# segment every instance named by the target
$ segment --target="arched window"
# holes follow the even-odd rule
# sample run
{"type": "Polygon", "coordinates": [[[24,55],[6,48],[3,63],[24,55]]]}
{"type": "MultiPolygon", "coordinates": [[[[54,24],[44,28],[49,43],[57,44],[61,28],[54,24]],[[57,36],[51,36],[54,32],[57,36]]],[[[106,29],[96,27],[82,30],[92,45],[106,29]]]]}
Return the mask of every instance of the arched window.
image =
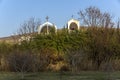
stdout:
{"type": "Polygon", "coordinates": [[[69,28],[71,29],[69,30],[77,30],[78,28],[77,24],[73,22],[71,23],[69,28]]]}
{"type": "MultiPolygon", "coordinates": [[[[48,32],[51,33],[55,33],[55,27],[53,26],[48,26],[48,32]]],[[[47,26],[43,26],[41,30],[41,33],[47,33],[47,26]]]]}

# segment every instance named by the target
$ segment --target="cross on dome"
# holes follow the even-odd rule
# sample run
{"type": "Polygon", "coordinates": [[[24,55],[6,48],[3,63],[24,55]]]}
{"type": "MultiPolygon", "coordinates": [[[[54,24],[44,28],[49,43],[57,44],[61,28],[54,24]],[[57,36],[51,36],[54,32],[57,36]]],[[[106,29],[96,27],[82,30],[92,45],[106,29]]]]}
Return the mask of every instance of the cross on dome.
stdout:
{"type": "Polygon", "coordinates": [[[73,20],[74,16],[74,15],[71,16],[73,20]]]}
{"type": "Polygon", "coordinates": [[[48,22],[49,17],[47,15],[46,20],[48,22]]]}

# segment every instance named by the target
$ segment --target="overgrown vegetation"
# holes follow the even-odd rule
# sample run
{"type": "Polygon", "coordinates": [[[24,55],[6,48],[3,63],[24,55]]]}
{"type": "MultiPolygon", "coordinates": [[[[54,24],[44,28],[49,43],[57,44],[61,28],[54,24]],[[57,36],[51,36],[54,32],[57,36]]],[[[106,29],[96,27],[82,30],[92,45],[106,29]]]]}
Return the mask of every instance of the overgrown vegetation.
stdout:
{"type": "MultiPolygon", "coordinates": [[[[109,14],[101,14],[100,10],[94,7],[91,7],[87,9],[86,10],[87,13],[92,15],[87,15],[87,19],[84,18],[86,18],[81,11],[80,14],[84,22],[88,24],[88,26],[83,29],[77,30],[69,33],[65,28],[60,30],[55,34],[50,34],[46,35],[40,34],[33,35],[31,36],[33,37],[28,40],[24,40],[20,42],[22,43],[9,44],[4,42],[5,43],[0,43],[0,61],[1,59],[0,66],[0,70],[2,71],[21,72],[22,74],[22,78],[24,78],[24,73],[27,72],[32,72],[51,71],[58,71],[65,72],[63,71],[79,72],[85,70],[83,71],[94,70],[107,71],[120,70],[120,35],[119,22],[118,20],[117,27],[118,28],[113,27],[111,18],[109,14]],[[93,11],[94,15],[96,12],[96,14],[95,18],[92,14],[93,11]],[[88,20],[93,21],[89,23],[87,22],[89,22],[88,20]],[[104,23],[99,23],[99,21],[101,21],[104,23]]],[[[31,33],[29,34],[26,35],[31,35],[31,33]]]]}
{"type": "MultiPolygon", "coordinates": [[[[86,31],[81,31],[81,30],[69,33],[68,34],[66,29],[60,31],[56,34],[42,35],[37,35],[29,41],[22,41],[21,44],[12,44],[2,43],[0,44],[1,62],[1,70],[7,70],[11,71],[10,67],[13,63],[15,66],[14,62],[18,64],[22,63],[21,61],[24,60],[23,63],[26,62],[28,61],[29,62],[23,65],[25,66],[26,65],[34,65],[29,67],[34,67],[29,71],[48,71],[48,70],[52,71],[67,70],[71,71],[76,70],[74,71],[87,70],[103,70],[108,66],[104,66],[108,63],[110,63],[114,70],[120,70],[119,66],[120,48],[120,38],[118,29],[114,28],[102,28],[94,27],[90,27],[85,30],[86,31]],[[32,62],[33,60],[35,62],[32,64],[32,62]],[[29,60],[29,59],[32,60],[32,61],[30,61],[29,60]],[[19,62],[15,62],[15,60],[17,61],[19,62]],[[25,57],[25,61],[24,59],[25,57]]],[[[22,66],[22,65],[23,64],[19,65],[22,66]]]]}

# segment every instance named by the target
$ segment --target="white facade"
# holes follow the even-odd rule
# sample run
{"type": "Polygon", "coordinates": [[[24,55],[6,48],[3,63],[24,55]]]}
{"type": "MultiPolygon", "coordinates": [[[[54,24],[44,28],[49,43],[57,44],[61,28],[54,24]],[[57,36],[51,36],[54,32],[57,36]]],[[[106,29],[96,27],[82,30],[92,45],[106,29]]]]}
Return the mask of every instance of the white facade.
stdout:
{"type": "Polygon", "coordinates": [[[47,22],[44,23],[38,27],[38,34],[40,34],[43,27],[44,28],[46,26],[50,26],[55,28],[55,32],[57,32],[57,26],[47,21],[47,22]]]}
{"type": "Polygon", "coordinates": [[[68,30],[71,31],[70,28],[71,24],[73,23],[77,25],[77,26],[78,31],[80,29],[80,25],[79,20],[73,19],[72,19],[68,21],[67,26],[68,30]]]}

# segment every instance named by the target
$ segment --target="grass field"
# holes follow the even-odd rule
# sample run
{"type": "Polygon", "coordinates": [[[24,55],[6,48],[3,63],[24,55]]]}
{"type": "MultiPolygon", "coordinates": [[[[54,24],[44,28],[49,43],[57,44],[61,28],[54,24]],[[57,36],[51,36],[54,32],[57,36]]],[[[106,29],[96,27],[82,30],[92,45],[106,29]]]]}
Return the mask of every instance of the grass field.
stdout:
{"type": "MultiPolygon", "coordinates": [[[[94,72],[88,71],[87,72],[73,73],[75,74],[71,73],[66,72],[68,73],[64,73],[60,74],[62,73],[49,72],[35,73],[29,73],[25,74],[25,79],[23,80],[120,80],[120,72],[114,72],[107,74],[109,73],[103,72],[94,72]]],[[[1,72],[0,75],[0,80],[21,80],[21,76],[20,73],[11,73],[1,72]]]]}

